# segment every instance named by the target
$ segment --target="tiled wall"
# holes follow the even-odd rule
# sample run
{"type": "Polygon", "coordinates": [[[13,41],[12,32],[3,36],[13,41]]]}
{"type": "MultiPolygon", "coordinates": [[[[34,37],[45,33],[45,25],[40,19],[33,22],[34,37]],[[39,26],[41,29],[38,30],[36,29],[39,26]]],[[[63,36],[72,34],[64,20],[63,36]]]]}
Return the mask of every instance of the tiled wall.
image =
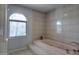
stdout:
{"type": "Polygon", "coordinates": [[[37,39],[42,35],[44,35],[45,31],[45,22],[46,24],[45,19],[45,14],[37,11],[32,11],[32,39],[37,39]]]}
{"type": "Polygon", "coordinates": [[[60,8],[56,9],[56,10],[49,13],[48,12],[47,19],[47,37],[52,38],[50,39],[55,39],[60,41],[69,42],[75,42],[79,43],[79,5],[67,5],[65,6],[64,6],[60,8]]]}
{"type": "Polygon", "coordinates": [[[4,11],[5,13],[4,5],[0,5],[0,41],[1,43],[4,39],[3,38],[3,32],[4,22],[5,16],[4,11]]]}
{"type": "Polygon", "coordinates": [[[5,5],[1,5],[0,3],[0,55],[5,54],[7,54],[7,44],[4,38],[4,27],[5,23],[4,25],[5,21],[4,23],[5,19],[5,5]]]}

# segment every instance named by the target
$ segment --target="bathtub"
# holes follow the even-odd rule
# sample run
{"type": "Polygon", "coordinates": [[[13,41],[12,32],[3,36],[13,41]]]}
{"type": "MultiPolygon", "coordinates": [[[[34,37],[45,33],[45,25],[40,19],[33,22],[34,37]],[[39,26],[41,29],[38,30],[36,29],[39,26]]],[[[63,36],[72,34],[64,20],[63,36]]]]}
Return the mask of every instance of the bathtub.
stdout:
{"type": "Polygon", "coordinates": [[[54,46],[61,49],[66,50],[64,51],[68,54],[79,54],[78,51],[79,50],[78,47],[75,46],[69,43],[62,42],[55,40],[49,39],[46,39],[42,40],[43,42],[51,46],[54,46]],[[76,51],[77,51],[77,52],[76,53],[76,51]]]}
{"type": "Polygon", "coordinates": [[[73,49],[77,49],[77,48],[71,45],[70,45],[60,42],[53,40],[48,39],[44,39],[42,40],[37,40],[33,41],[33,43],[29,45],[30,49],[36,54],[41,55],[74,55],[75,54],[73,50],[73,49]]]}
{"type": "Polygon", "coordinates": [[[41,40],[35,40],[37,41],[33,41],[33,43],[29,45],[29,48],[37,55],[66,55],[67,54],[65,50],[63,49],[58,48],[54,46],[50,46],[49,44],[45,43],[41,40]]]}

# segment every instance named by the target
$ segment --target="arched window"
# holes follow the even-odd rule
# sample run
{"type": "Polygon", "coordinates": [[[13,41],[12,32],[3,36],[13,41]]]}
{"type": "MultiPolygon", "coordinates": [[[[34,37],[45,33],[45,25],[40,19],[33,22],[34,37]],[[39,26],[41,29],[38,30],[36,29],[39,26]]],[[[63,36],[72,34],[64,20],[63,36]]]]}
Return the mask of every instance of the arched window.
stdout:
{"type": "Polygon", "coordinates": [[[26,17],[22,14],[18,13],[14,13],[12,14],[11,14],[9,18],[10,25],[9,29],[10,27],[9,36],[11,37],[22,36],[26,36],[26,25],[27,21],[26,17]]]}
{"type": "Polygon", "coordinates": [[[17,13],[13,13],[9,18],[11,20],[18,20],[23,21],[27,21],[26,17],[22,14],[17,13]]]}

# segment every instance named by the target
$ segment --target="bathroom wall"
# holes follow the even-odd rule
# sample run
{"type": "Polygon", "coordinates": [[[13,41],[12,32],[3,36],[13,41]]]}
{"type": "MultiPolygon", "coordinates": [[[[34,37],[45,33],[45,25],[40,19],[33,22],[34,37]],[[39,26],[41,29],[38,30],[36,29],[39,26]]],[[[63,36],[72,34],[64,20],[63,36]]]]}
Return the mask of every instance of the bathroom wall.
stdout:
{"type": "MultiPolygon", "coordinates": [[[[45,14],[41,12],[37,11],[27,8],[21,6],[15,5],[8,5],[8,19],[9,21],[9,16],[13,13],[21,13],[25,15],[27,19],[27,24],[28,22],[27,27],[27,33],[26,37],[20,38],[21,37],[15,38],[9,38],[8,43],[8,50],[12,50],[20,48],[22,48],[27,47],[25,46],[29,44],[33,41],[31,40],[37,39],[42,35],[46,34],[44,33],[45,31],[45,14]]],[[[8,31],[9,29],[9,23],[8,25],[8,31]]],[[[8,32],[7,35],[9,34],[9,31],[6,32],[8,32]]]]}
{"type": "Polygon", "coordinates": [[[65,6],[58,8],[57,9],[52,11],[48,13],[47,18],[47,25],[45,26],[47,26],[46,30],[47,28],[46,32],[47,30],[47,38],[58,40],[64,42],[69,42],[67,43],[73,42],[75,42],[79,43],[79,5],[65,5],[65,6]]]}
{"type": "Polygon", "coordinates": [[[34,11],[33,9],[32,14],[32,39],[34,40],[35,39],[36,40],[37,38],[38,40],[41,35],[45,36],[45,26],[46,22],[45,17],[45,13],[43,13],[38,11],[34,11]]]}
{"type": "Polygon", "coordinates": [[[3,42],[3,32],[4,22],[3,24],[4,20],[4,10],[5,12],[4,7],[3,5],[0,5],[0,42],[3,42]]]}
{"type": "MultiPolygon", "coordinates": [[[[24,15],[26,17],[27,21],[27,29],[26,27],[27,31],[27,35],[25,37],[11,38],[8,36],[9,40],[8,41],[8,51],[17,49],[21,48],[25,48],[26,46],[32,42],[32,10],[31,9],[20,6],[16,5],[8,5],[8,16],[7,14],[8,20],[7,18],[8,22],[8,26],[7,29],[9,30],[9,16],[13,13],[20,13],[24,15]]],[[[6,31],[8,32],[7,35],[9,34],[9,31],[6,31]]]]}
{"type": "Polygon", "coordinates": [[[7,43],[5,39],[5,34],[4,33],[5,29],[4,31],[5,25],[5,9],[6,11],[5,5],[1,4],[0,7],[0,54],[2,55],[3,54],[7,54],[7,43]]]}

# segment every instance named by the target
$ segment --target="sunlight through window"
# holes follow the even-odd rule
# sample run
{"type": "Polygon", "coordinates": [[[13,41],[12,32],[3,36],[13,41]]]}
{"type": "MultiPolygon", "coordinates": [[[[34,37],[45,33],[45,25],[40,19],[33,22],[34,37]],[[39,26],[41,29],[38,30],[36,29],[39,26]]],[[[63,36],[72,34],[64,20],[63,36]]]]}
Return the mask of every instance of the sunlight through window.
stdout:
{"type": "Polygon", "coordinates": [[[24,15],[17,13],[12,14],[9,18],[10,23],[9,21],[10,25],[9,29],[10,27],[9,36],[12,37],[21,36],[25,36],[26,34],[26,25],[27,21],[26,23],[27,20],[24,15]]]}

